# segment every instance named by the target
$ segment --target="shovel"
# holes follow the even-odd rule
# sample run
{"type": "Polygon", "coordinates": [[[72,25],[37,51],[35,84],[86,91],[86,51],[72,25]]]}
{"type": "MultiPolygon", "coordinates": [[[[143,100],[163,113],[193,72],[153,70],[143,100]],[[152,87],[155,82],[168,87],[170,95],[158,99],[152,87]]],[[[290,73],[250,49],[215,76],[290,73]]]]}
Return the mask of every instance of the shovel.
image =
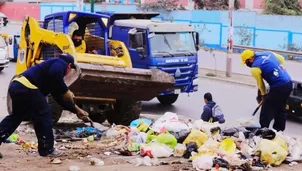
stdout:
{"type": "Polygon", "coordinates": [[[263,103],[263,101],[261,101],[258,106],[253,113],[252,116],[256,116],[255,115],[258,111],[262,105],[263,103]]]}

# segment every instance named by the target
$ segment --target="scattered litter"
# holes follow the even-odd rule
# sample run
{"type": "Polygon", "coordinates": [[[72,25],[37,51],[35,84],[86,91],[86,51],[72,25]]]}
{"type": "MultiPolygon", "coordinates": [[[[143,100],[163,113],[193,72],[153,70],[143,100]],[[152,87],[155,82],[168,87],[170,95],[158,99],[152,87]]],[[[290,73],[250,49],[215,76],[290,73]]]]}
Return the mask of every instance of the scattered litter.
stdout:
{"type": "Polygon", "coordinates": [[[62,162],[60,159],[56,158],[55,158],[51,160],[51,164],[61,164],[62,162]]]}
{"type": "Polygon", "coordinates": [[[111,152],[104,152],[105,155],[110,156],[111,154],[111,152]]]}
{"type": "Polygon", "coordinates": [[[97,158],[90,158],[90,163],[91,165],[102,166],[104,165],[104,161],[101,160],[97,158]]]}
{"type": "Polygon", "coordinates": [[[148,156],[146,156],[142,158],[136,158],[137,163],[136,166],[136,167],[141,166],[156,166],[160,164],[159,160],[157,159],[159,158],[152,158],[152,159],[148,156]]]}

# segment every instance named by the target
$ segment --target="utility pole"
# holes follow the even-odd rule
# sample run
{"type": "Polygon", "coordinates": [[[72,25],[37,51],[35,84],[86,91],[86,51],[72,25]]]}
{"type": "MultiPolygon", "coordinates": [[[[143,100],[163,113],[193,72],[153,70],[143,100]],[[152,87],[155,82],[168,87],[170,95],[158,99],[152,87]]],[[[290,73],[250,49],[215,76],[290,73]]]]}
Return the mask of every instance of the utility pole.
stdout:
{"type": "Polygon", "coordinates": [[[232,69],[232,60],[233,44],[233,18],[234,4],[234,0],[229,0],[229,5],[228,22],[229,20],[228,32],[227,49],[227,54],[226,71],[226,75],[227,77],[231,77],[232,69]]]}
{"type": "Polygon", "coordinates": [[[94,13],[94,6],[95,0],[90,0],[91,4],[91,13],[94,13]]]}

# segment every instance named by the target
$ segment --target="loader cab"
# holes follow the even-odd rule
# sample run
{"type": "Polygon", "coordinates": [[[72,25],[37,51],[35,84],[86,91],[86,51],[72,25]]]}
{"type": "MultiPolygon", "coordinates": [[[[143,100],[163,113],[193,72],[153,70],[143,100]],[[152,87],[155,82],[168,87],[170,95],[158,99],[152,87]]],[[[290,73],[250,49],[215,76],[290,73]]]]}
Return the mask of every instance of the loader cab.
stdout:
{"type": "MultiPolygon", "coordinates": [[[[45,29],[57,32],[61,32],[67,34],[72,38],[73,33],[77,30],[80,34],[85,44],[86,44],[84,53],[91,53],[103,55],[109,55],[110,53],[107,42],[109,41],[107,37],[108,31],[107,24],[109,20],[109,16],[99,14],[95,14],[82,12],[72,11],[62,12],[52,14],[45,16],[43,27],[45,29]]],[[[61,53],[57,50],[53,49],[48,50],[46,49],[50,47],[45,47],[44,51],[43,51],[45,58],[49,58],[46,56],[54,57],[53,53],[57,54],[61,53]],[[51,53],[49,54],[49,50],[51,53]]]]}

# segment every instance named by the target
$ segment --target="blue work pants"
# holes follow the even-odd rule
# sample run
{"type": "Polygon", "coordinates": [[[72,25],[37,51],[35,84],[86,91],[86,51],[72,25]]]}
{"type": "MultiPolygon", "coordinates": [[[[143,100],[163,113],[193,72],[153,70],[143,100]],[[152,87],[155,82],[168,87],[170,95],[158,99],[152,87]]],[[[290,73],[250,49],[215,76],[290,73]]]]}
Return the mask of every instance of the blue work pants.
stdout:
{"type": "Polygon", "coordinates": [[[1,121],[0,126],[0,143],[4,142],[17,128],[21,123],[25,117],[32,118],[36,135],[38,140],[38,151],[41,156],[45,156],[53,152],[54,148],[54,137],[52,127],[53,129],[52,113],[51,109],[46,100],[43,94],[37,89],[30,89],[26,87],[22,84],[14,80],[10,85],[8,90],[12,100],[12,114],[8,115],[1,121]]]}

